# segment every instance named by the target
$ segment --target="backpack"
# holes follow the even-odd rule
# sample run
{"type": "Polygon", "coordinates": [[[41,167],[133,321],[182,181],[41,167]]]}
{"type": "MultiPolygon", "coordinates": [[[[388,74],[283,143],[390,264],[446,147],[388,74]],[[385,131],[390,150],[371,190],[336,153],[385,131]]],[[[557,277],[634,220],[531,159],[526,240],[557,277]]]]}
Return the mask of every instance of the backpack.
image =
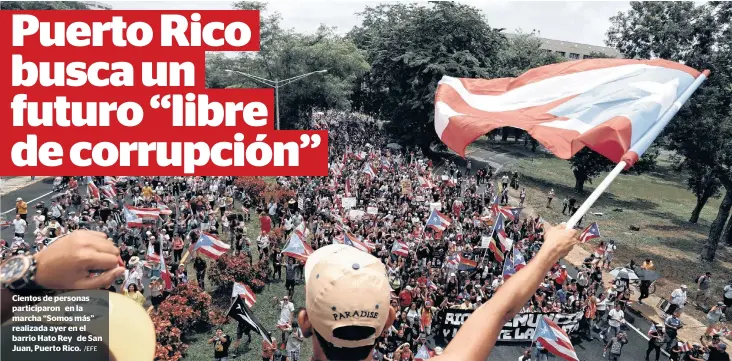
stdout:
{"type": "Polygon", "coordinates": [[[613,340],[610,348],[610,352],[615,355],[620,355],[623,344],[620,342],[613,340]]]}

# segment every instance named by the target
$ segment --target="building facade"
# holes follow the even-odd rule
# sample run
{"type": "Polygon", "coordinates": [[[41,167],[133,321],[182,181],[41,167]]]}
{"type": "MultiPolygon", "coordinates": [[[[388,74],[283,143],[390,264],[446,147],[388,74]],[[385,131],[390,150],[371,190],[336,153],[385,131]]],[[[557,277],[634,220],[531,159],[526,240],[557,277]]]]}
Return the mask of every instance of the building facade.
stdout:
{"type": "Polygon", "coordinates": [[[93,1],[81,1],[91,10],[112,10],[112,6],[101,2],[93,1]]]}
{"type": "MultiPolygon", "coordinates": [[[[622,58],[622,55],[616,49],[609,47],[592,45],[537,37],[541,43],[541,49],[551,52],[563,57],[573,60],[585,59],[592,58],[591,53],[603,53],[615,58],[622,58]]],[[[516,34],[506,33],[504,34],[509,38],[516,37],[516,34]]]]}

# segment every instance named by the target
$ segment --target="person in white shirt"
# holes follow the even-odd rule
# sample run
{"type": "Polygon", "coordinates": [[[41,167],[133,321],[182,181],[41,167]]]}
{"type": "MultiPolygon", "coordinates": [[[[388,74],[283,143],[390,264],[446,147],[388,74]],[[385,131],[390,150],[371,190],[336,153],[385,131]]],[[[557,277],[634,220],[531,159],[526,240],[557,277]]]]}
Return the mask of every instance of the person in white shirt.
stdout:
{"type": "Polygon", "coordinates": [[[726,307],[732,307],[732,283],[731,283],[724,287],[723,292],[724,292],[723,296],[724,300],[723,301],[726,307]]]}
{"type": "Polygon", "coordinates": [[[680,311],[685,305],[687,301],[687,286],[683,284],[680,288],[676,289],[672,292],[671,297],[670,303],[671,305],[666,314],[672,314],[677,311],[680,311]]]}
{"type": "Polygon", "coordinates": [[[292,230],[293,226],[293,222],[291,217],[289,216],[288,215],[285,219],[284,225],[284,229],[288,232],[292,230]]]}
{"type": "Polygon", "coordinates": [[[611,264],[614,254],[615,251],[617,247],[614,240],[610,240],[606,245],[605,249],[604,258],[603,257],[601,268],[607,268],[608,270],[611,268],[611,264]]]}
{"type": "Polygon", "coordinates": [[[300,357],[300,351],[304,336],[301,329],[298,326],[297,322],[293,322],[292,328],[292,332],[287,340],[286,345],[287,361],[299,361],[300,357]]]}
{"type": "Polygon", "coordinates": [[[614,309],[610,310],[608,314],[608,328],[604,332],[600,334],[601,339],[605,340],[607,334],[611,331],[613,331],[613,338],[617,335],[620,330],[620,326],[625,322],[624,313],[621,309],[620,304],[616,304],[614,309]]]}
{"type": "Polygon", "coordinates": [[[504,283],[503,276],[498,276],[498,277],[494,279],[491,285],[491,287],[494,289],[492,290],[496,290],[504,283]]]}
{"type": "MultiPolygon", "coordinates": [[[[294,318],[294,304],[289,300],[289,296],[285,295],[280,302],[279,300],[280,313],[278,322],[277,326],[282,332],[282,339],[287,341],[287,334],[293,330],[292,322],[294,318]]],[[[277,301],[277,297],[274,297],[274,300],[277,301]]]]}
{"type": "Polygon", "coordinates": [[[42,229],[45,224],[45,216],[43,215],[41,210],[38,210],[36,215],[33,218],[34,224],[36,229],[42,229]]]}
{"type": "Polygon", "coordinates": [[[27,229],[27,222],[23,219],[22,219],[20,214],[16,214],[16,216],[14,220],[13,219],[14,232],[14,236],[17,238],[25,239],[25,233],[27,229]]]}

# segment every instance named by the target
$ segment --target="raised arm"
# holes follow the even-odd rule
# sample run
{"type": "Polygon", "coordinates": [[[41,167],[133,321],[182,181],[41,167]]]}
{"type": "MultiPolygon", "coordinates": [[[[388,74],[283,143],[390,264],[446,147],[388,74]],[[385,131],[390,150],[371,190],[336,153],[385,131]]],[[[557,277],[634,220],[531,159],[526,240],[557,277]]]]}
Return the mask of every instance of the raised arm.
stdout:
{"type": "Polygon", "coordinates": [[[563,224],[553,227],[547,227],[544,244],[536,256],[529,262],[525,268],[518,272],[499,288],[495,295],[485,304],[476,310],[462,326],[456,336],[449,344],[442,355],[434,358],[434,361],[484,361],[488,358],[504,324],[518,313],[535,292],[547,273],[558,260],[567,255],[577,242],[577,232],[573,230],[567,230],[563,224]]]}

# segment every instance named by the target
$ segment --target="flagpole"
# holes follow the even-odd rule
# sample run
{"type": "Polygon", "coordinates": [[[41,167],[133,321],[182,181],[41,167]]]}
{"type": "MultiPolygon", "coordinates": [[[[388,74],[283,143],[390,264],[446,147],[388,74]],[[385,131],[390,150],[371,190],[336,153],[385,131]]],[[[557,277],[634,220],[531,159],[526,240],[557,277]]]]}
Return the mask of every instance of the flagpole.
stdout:
{"type": "MultiPolygon", "coordinates": [[[[671,106],[662,116],[637,142],[641,144],[645,143],[647,148],[668,124],[682,106],[707,78],[709,74],[709,70],[704,70],[695,80],[676,100],[671,106]]],[[[625,168],[627,164],[625,161],[620,161],[591,194],[569,220],[566,225],[566,229],[573,229],[582,217],[588,212],[590,208],[611,184],[614,180],[625,168]]]]}

